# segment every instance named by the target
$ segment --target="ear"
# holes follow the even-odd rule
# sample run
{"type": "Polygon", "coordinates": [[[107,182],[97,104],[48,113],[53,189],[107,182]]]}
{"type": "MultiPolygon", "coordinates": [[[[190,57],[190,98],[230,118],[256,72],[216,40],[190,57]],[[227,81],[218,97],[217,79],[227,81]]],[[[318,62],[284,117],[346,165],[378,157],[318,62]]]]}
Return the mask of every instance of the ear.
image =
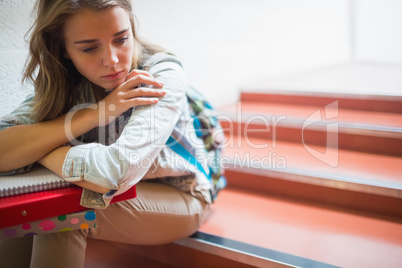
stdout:
{"type": "Polygon", "coordinates": [[[66,58],[67,59],[71,59],[67,53],[66,51],[64,54],[65,59],[66,58]]]}

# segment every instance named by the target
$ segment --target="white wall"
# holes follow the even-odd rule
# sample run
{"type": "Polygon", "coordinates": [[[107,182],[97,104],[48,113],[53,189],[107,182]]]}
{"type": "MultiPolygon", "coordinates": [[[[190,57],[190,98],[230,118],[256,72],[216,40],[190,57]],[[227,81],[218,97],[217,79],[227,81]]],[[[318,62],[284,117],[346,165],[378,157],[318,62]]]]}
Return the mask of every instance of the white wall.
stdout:
{"type": "Polygon", "coordinates": [[[0,116],[1,116],[9,112],[19,104],[32,89],[30,86],[22,86],[21,81],[23,68],[27,54],[28,49],[24,40],[24,36],[31,24],[31,14],[34,0],[0,0],[0,116]]]}
{"type": "Polygon", "coordinates": [[[354,8],[355,34],[354,42],[355,46],[355,60],[359,62],[371,62],[402,66],[402,0],[355,0],[354,8]]]}
{"type": "MultiPolygon", "coordinates": [[[[178,55],[183,62],[189,82],[204,92],[216,106],[234,102],[238,97],[239,85],[245,85],[263,77],[273,77],[352,60],[402,63],[401,47],[402,43],[401,30],[402,21],[400,0],[204,0],[133,0],[135,11],[139,20],[139,33],[151,41],[161,44],[178,55]],[[352,9],[354,16],[349,16],[352,9]],[[354,17],[354,24],[349,20],[354,17]]],[[[32,88],[28,86],[21,86],[21,74],[27,53],[24,36],[31,23],[30,13],[35,0],[0,0],[0,116],[10,112],[32,88]]]]}
{"type": "Polygon", "coordinates": [[[237,100],[239,85],[245,85],[263,77],[274,76],[349,60],[349,0],[234,0],[206,0],[200,1],[172,0],[135,0],[134,5],[139,21],[140,34],[151,40],[164,45],[176,53],[184,63],[189,81],[204,92],[215,105],[222,105],[237,100]]]}

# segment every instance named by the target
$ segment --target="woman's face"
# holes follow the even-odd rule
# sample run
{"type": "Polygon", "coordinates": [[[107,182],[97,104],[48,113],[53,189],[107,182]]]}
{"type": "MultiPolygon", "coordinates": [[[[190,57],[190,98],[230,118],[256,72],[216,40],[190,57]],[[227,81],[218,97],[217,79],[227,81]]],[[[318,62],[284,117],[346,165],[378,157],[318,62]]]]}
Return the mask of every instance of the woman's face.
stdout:
{"type": "Polygon", "coordinates": [[[126,11],[118,6],[107,10],[97,11],[89,9],[84,9],[78,12],[68,19],[64,27],[64,35],[66,51],[66,57],[70,59],[78,71],[91,82],[107,90],[111,90],[115,88],[124,81],[130,70],[131,66],[134,47],[131,26],[129,17],[126,11]]]}

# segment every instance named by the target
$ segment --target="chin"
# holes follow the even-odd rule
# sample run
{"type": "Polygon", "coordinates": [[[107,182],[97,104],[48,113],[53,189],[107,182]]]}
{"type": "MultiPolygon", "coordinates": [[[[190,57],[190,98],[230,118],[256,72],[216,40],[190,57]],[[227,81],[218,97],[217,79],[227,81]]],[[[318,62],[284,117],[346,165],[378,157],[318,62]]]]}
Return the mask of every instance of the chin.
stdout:
{"type": "Polygon", "coordinates": [[[104,85],[106,86],[105,89],[105,90],[110,91],[114,90],[114,89],[120,85],[125,82],[125,78],[123,79],[121,79],[117,81],[112,81],[114,82],[108,85],[104,85]]]}
{"type": "Polygon", "coordinates": [[[114,83],[112,86],[111,84],[103,85],[102,87],[105,91],[110,92],[112,91],[122,83],[114,83]]]}

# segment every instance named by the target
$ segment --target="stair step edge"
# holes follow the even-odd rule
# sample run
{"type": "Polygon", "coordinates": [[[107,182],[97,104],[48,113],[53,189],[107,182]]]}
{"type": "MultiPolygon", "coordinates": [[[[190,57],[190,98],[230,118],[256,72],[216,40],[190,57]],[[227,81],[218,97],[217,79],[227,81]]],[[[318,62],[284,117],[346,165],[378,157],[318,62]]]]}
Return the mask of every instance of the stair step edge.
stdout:
{"type": "MultiPolygon", "coordinates": [[[[337,123],[337,130],[341,133],[359,135],[376,136],[381,137],[402,139],[402,127],[397,127],[382,125],[370,124],[355,122],[349,122],[333,120],[322,120],[322,121],[307,125],[309,130],[324,131],[328,131],[326,127],[330,122],[332,124],[337,123]]],[[[218,117],[223,125],[228,121],[222,119],[229,119],[236,124],[246,124],[256,126],[278,127],[299,129],[305,127],[306,118],[290,117],[286,117],[286,119],[273,123],[267,120],[268,125],[261,122],[261,120],[254,120],[250,121],[251,117],[256,115],[260,117],[262,116],[268,118],[274,116],[273,114],[262,113],[242,112],[241,118],[237,118],[235,112],[231,113],[225,112],[220,114],[218,117]]]]}
{"type": "Polygon", "coordinates": [[[338,267],[333,265],[305,258],[277,251],[230,239],[198,231],[190,237],[174,242],[177,244],[197,250],[216,255],[242,263],[256,267],[312,267],[323,268],[338,267]]]}
{"type": "Polygon", "coordinates": [[[341,93],[320,92],[308,91],[273,90],[268,89],[263,91],[259,90],[253,91],[252,89],[246,90],[240,89],[240,101],[261,102],[273,101],[277,103],[302,104],[303,105],[326,105],[330,102],[339,101],[340,108],[371,111],[379,111],[389,113],[402,113],[402,108],[400,104],[402,102],[402,96],[380,95],[349,94],[341,93]]]}
{"type": "Polygon", "coordinates": [[[224,168],[231,171],[267,177],[272,177],[283,180],[326,187],[352,191],[402,199],[402,183],[353,177],[348,177],[321,172],[313,172],[308,170],[304,170],[288,168],[285,170],[278,170],[259,167],[244,166],[236,167],[235,159],[231,159],[231,162],[224,168]]]}

